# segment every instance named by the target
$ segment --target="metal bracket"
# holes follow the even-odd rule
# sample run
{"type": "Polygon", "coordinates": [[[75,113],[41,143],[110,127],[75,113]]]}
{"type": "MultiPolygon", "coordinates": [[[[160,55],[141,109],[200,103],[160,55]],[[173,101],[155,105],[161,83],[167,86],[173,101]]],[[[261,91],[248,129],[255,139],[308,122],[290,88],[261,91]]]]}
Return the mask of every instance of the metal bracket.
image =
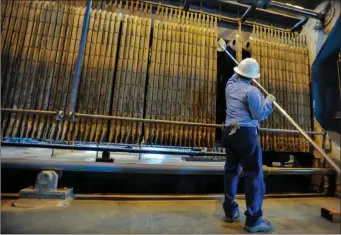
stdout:
{"type": "Polygon", "coordinates": [[[43,171],[39,173],[36,179],[36,181],[34,189],[38,191],[56,190],[57,189],[58,181],[58,174],[54,171],[43,171]]]}
{"type": "Polygon", "coordinates": [[[321,20],[317,20],[315,25],[314,28],[313,26],[314,30],[318,31],[322,31],[322,30],[324,27],[324,25],[322,21],[321,20]]]}
{"type": "Polygon", "coordinates": [[[64,120],[69,120],[70,121],[77,122],[78,120],[78,119],[75,115],[75,113],[71,112],[68,113],[64,115],[64,120]]]}
{"type": "Polygon", "coordinates": [[[78,120],[78,118],[76,117],[74,113],[70,112],[68,113],[64,113],[64,111],[60,110],[61,111],[57,111],[57,114],[56,119],[59,121],[63,120],[67,120],[75,122],[79,121],[78,120]]]}
{"type": "Polygon", "coordinates": [[[110,158],[110,152],[106,150],[107,151],[103,151],[102,153],[102,157],[100,158],[96,157],[96,162],[101,162],[114,163],[114,159],[110,158]]]}
{"type": "Polygon", "coordinates": [[[56,114],[56,120],[58,121],[63,120],[64,116],[64,112],[62,111],[57,111],[56,114]]]}
{"type": "MultiPolygon", "coordinates": [[[[144,137],[142,140],[138,145],[139,145],[139,149],[142,150],[143,145],[145,142],[144,141],[144,137]]],[[[141,159],[141,152],[139,152],[138,157],[139,162],[141,159]]]]}
{"type": "Polygon", "coordinates": [[[73,199],[74,197],[72,188],[57,189],[58,183],[59,178],[61,177],[61,173],[58,175],[55,171],[51,171],[45,170],[47,171],[41,171],[37,176],[34,188],[32,187],[26,188],[19,191],[20,198],[44,199],[60,199],[62,200],[73,199]]]}

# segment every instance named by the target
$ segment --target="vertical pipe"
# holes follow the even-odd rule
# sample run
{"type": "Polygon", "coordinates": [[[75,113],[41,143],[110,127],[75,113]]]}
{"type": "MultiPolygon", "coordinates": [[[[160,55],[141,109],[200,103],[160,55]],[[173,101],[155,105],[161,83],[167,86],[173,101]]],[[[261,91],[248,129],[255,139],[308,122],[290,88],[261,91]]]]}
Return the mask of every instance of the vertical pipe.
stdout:
{"type": "Polygon", "coordinates": [[[78,55],[75,67],[74,77],[72,90],[71,95],[71,99],[69,108],[69,112],[73,115],[75,111],[77,98],[78,94],[78,87],[79,89],[81,70],[82,62],[84,54],[84,50],[87,36],[89,23],[90,21],[90,14],[92,6],[92,0],[87,0],[87,5],[83,23],[81,39],[79,48],[78,55]]]}

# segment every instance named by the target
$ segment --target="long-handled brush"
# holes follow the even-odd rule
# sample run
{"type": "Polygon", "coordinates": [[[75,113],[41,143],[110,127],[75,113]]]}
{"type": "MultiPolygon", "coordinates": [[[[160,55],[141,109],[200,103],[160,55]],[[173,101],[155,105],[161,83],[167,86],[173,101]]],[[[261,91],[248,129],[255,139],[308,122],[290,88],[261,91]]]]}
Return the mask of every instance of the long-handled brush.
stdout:
{"type": "MultiPolygon", "coordinates": [[[[293,120],[290,116],[277,102],[273,102],[274,105],[289,122],[305,137],[320,154],[324,157],[337,172],[340,176],[341,170],[339,166],[332,160],[318,144],[314,142],[312,138],[293,120]]],[[[237,65],[239,64],[237,60],[226,50],[226,42],[222,39],[218,40],[218,44],[221,48],[237,65]]],[[[259,83],[254,79],[251,81],[267,95],[269,94],[265,88],[259,83]]]]}

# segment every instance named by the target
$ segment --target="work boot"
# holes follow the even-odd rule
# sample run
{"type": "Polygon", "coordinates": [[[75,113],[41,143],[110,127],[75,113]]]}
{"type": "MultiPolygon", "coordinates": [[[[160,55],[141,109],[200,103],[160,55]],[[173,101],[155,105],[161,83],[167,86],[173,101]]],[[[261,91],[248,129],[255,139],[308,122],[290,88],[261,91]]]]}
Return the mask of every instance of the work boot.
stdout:
{"type": "Polygon", "coordinates": [[[270,221],[263,220],[261,224],[251,227],[245,225],[244,228],[247,231],[251,233],[264,232],[268,232],[272,229],[272,225],[270,221]]]}
{"type": "Polygon", "coordinates": [[[232,223],[237,219],[238,219],[240,215],[239,210],[238,210],[234,213],[233,218],[229,218],[225,216],[224,219],[225,222],[232,223]]]}

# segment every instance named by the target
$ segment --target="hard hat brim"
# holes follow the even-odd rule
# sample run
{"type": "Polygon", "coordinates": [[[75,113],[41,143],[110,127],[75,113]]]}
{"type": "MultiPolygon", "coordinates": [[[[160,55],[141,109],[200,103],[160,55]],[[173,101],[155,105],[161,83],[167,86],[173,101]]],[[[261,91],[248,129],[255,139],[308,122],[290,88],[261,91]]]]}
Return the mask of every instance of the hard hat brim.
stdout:
{"type": "Polygon", "coordinates": [[[251,74],[245,73],[239,70],[238,67],[234,67],[234,71],[238,74],[245,77],[252,79],[257,79],[261,76],[260,75],[259,73],[255,74],[251,74]]]}

